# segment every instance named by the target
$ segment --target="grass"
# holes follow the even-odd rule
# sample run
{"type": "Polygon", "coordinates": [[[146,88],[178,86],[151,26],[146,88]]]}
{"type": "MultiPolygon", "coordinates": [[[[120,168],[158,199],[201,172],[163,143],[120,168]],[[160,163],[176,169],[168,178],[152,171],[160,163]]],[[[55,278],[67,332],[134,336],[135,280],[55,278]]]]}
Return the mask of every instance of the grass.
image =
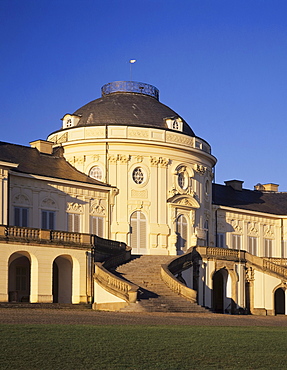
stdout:
{"type": "Polygon", "coordinates": [[[287,357],[286,346],[287,332],[285,328],[265,327],[220,327],[176,326],[100,326],[78,325],[0,325],[0,369],[126,369],[249,369],[286,369],[287,357]]]}

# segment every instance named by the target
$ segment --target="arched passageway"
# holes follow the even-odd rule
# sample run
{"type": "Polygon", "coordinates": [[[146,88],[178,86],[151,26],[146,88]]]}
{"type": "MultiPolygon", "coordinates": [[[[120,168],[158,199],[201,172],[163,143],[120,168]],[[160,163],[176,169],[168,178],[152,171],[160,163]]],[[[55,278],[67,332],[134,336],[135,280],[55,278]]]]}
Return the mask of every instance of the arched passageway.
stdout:
{"type": "Polygon", "coordinates": [[[277,288],[274,294],[274,299],[275,315],[280,314],[285,314],[285,290],[282,288],[277,288]]]}
{"type": "Polygon", "coordinates": [[[63,255],[56,258],[53,263],[53,278],[52,285],[53,303],[72,303],[72,277],[73,265],[71,257],[67,255],[63,255]]]}
{"type": "Polygon", "coordinates": [[[11,255],[8,262],[9,265],[8,270],[8,288],[9,302],[30,302],[30,295],[31,287],[30,289],[31,275],[31,266],[30,257],[27,252],[16,252],[11,255]]]}
{"type": "Polygon", "coordinates": [[[226,269],[221,269],[214,273],[213,278],[213,283],[212,294],[213,298],[212,303],[213,311],[219,313],[224,313],[225,311],[226,289],[227,280],[228,276],[228,271],[227,273],[226,269]]]}

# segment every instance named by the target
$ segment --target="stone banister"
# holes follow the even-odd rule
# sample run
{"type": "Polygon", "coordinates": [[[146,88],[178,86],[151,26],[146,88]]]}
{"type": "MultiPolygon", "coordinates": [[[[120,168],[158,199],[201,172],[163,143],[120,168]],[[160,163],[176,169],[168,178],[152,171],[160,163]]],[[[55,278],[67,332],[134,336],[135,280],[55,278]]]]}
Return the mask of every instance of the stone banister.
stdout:
{"type": "Polygon", "coordinates": [[[104,268],[102,263],[96,261],[95,266],[95,273],[94,275],[95,281],[107,291],[112,294],[124,300],[129,303],[136,303],[137,299],[138,286],[134,284],[128,282],[115,275],[104,268]]]}
{"type": "Polygon", "coordinates": [[[191,252],[189,252],[172,260],[169,264],[165,264],[161,266],[161,278],[171,290],[182,296],[187,299],[193,302],[197,302],[196,301],[197,292],[193,289],[189,288],[178,280],[171,271],[178,273],[186,269],[191,266],[191,252]]]}

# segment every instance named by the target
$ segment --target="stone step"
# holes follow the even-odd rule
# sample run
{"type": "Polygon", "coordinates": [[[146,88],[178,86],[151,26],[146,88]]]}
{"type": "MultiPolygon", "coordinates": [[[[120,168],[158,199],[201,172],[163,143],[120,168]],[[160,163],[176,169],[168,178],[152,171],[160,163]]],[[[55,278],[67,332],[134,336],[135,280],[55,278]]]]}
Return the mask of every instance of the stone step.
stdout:
{"type": "Polygon", "coordinates": [[[168,287],[162,280],[160,275],[161,265],[169,262],[173,258],[169,256],[133,256],[133,259],[129,262],[122,265],[117,268],[115,273],[125,279],[139,286],[138,302],[127,306],[120,310],[126,312],[203,312],[207,312],[206,309],[180,296],[168,288],[168,287]]]}

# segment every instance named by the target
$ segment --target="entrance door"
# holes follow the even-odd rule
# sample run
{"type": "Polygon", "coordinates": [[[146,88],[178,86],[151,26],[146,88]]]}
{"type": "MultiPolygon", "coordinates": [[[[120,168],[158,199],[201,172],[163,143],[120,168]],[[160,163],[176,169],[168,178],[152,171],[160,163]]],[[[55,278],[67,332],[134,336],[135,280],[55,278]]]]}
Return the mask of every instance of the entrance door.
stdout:
{"type": "Polygon", "coordinates": [[[223,277],[223,272],[220,270],[213,275],[213,311],[219,313],[224,313],[224,307],[225,293],[226,289],[224,275],[223,277]]]}
{"type": "Polygon", "coordinates": [[[184,215],[180,215],[177,220],[176,223],[176,230],[177,240],[176,244],[177,252],[178,255],[185,253],[187,249],[188,225],[186,218],[184,215]]]}
{"type": "Polygon", "coordinates": [[[56,258],[53,263],[53,278],[52,285],[53,303],[72,303],[72,267],[73,269],[72,261],[70,256],[63,255],[56,258]]]}
{"type": "Polygon", "coordinates": [[[140,211],[135,211],[131,216],[130,222],[131,234],[130,241],[132,249],[132,253],[135,254],[145,254],[147,250],[147,246],[146,227],[146,219],[144,214],[140,211]]]}
{"type": "Polygon", "coordinates": [[[8,283],[9,299],[10,302],[29,302],[30,298],[30,276],[31,264],[29,258],[22,254],[17,252],[12,255],[9,260],[9,279],[8,283]]]}
{"type": "Polygon", "coordinates": [[[275,292],[274,296],[275,310],[275,315],[280,314],[285,314],[285,292],[282,288],[278,288],[275,292]]]}

